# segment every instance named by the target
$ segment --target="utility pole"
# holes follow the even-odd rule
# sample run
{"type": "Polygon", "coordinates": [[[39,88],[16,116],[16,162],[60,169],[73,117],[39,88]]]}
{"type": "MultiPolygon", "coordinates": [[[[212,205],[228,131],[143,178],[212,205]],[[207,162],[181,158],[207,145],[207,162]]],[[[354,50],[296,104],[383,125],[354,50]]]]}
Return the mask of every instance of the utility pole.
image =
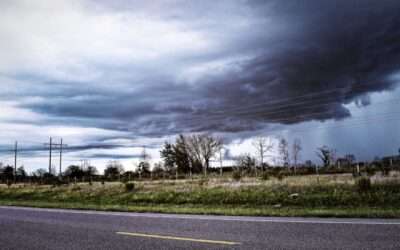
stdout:
{"type": "Polygon", "coordinates": [[[222,151],[222,147],[219,151],[219,155],[220,165],[220,175],[222,178],[223,172],[223,164],[222,151]]]}
{"type": "Polygon", "coordinates": [[[62,174],[62,156],[63,150],[62,152],[63,148],[63,140],[61,137],[60,142],[60,150],[59,165],[59,178],[61,178],[62,174]]]}
{"type": "Polygon", "coordinates": [[[61,140],[59,144],[57,143],[53,143],[53,139],[51,136],[49,142],[44,145],[49,146],[49,174],[52,174],[52,151],[54,147],[59,147],[59,153],[60,157],[59,162],[59,171],[60,171],[59,175],[61,178],[62,168],[62,157],[63,149],[69,145],[63,143],[63,139],[61,137],[61,140]]]}
{"type": "Polygon", "coordinates": [[[17,159],[18,147],[18,143],[19,142],[15,141],[14,150],[14,183],[18,182],[17,181],[17,159]]]}
{"type": "Polygon", "coordinates": [[[51,175],[52,159],[52,137],[50,137],[49,144],[49,174],[51,175]]]}

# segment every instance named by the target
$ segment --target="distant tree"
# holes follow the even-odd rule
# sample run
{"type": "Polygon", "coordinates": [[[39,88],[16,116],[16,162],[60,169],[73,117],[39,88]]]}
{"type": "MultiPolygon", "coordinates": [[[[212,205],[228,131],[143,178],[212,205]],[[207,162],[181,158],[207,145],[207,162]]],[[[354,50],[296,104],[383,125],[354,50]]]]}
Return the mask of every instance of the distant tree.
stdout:
{"type": "Polygon", "coordinates": [[[346,167],[348,167],[352,166],[352,165],[356,160],[355,156],[352,154],[348,154],[344,156],[346,157],[345,158],[349,166],[346,167]]]}
{"type": "Polygon", "coordinates": [[[85,166],[83,170],[83,177],[84,175],[86,180],[87,179],[91,184],[93,178],[98,172],[96,167],[89,165],[87,166],[85,166]]]}
{"type": "Polygon", "coordinates": [[[176,169],[177,167],[178,172],[185,173],[189,173],[190,171],[195,172],[201,172],[201,167],[199,168],[194,168],[196,169],[192,168],[197,166],[194,163],[195,159],[190,153],[190,151],[188,143],[188,139],[187,137],[183,135],[179,135],[176,140],[175,144],[173,146],[174,155],[175,163],[174,162],[176,169]]]}
{"type": "Polygon", "coordinates": [[[219,139],[208,134],[194,134],[187,137],[186,142],[187,147],[190,154],[196,161],[202,164],[203,170],[204,175],[206,176],[210,165],[210,159],[215,156],[222,146],[222,140],[219,139]]]}
{"type": "Polygon", "coordinates": [[[141,161],[144,162],[149,162],[147,161],[151,160],[151,155],[149,154],[148,153],[145,146],[144,146],[142,150],[141,157],[141,161]]]}
{"type": "Polygon", "coordinates": [[[97,174],[98,172],[97,168],[94,166],[89,166],[85,171],[86,175],[91,176],[93,176],[97,174]]]}
{"type": "Polygon", "coordinates": [[[289,147],[287,140],[285,138],[281,138],[279,141],[279,143],[278,147],[280,156],[282,160],[283,166],[285,166],[289,168],[290,166],[289,147]]]}
{"type": "Polygon", "coordinates": [[[117,178],[119,181],[121,176],[124,172],[124,170],[123,166],[120,162],[116,161],[109,161],[106,166],[106,167],[104,171],[104,176],[108,179],[112,180],[116,180],[117,178]]]}
{"type": "Polygon", "coordinates": [[[24,166],[20,166],[17,170],[16,173],[17,179],[22,181],[26,179],[25,178],[27,177],[27,174],[24,168],[24,166]]]}
{"type": "Polygon", "coordinates": [[[314,165],[312,161],[310,160],[306,160],[304,164],[306,166],[304,167],[311,168],[314,166],[314,165]]]}
{"type": "Polygon", "coordinates": [[[323,163],[324,168],[325,167],[329,167],[331,164],[331,150],[326,146],[325,146],[318,148],[318,151],[316,153],[319,158],[320,158],[323,163]]]}
{"type": "Polygon", "coordinates": [[[5,178],[7,182],[9,182],[13,180],[14,178],[14,168],[11,166],[5,166],[2,170],[2,174],[3,178],[5,178]]]}
{"type": "Polygon", "coordinates": [[[142,161],[138,164],[137,171],[140,177],[148,175],[150,172],[150,164],[147,162],[142,161]]]}
{"type": "Polygon", "coordinates": [[[297,138],[296,138],[293,143],[292,152],[294,167],[294,171],[296,175],[296,169],[298,165],[298,161],[300,158],[300,153],[302,149],[301,140],[297,138]]]}
{"type": "Polygon", "coordinates": [[[253,146],[256,150],[256,152],[259,158],[259,165],[264,171],[264,160],[266,156],[266,154],[272,150],[273,148],[273,143],[269,138],[263,137],[258,137],[254,139],[252,143],[253,146]]]}
{"type": "Polygon", "coordinates": [[[255,158],[254,158],[249,154],[243,154],[238,157],[237,157],[236,161],[236,165],[239,169],[240,170],[245,170],[249,172],[250,171],[256,166],[256,162],[255,158]]]}
{"type": "Polygon", "coordinates": [[[43,168],[41,168],[37,169],[37,170],[33,172],[33,176],[41,178],[43,178],[47,172],[47,170],[43,168]]]}
{"type": "Polygon", "coordinates": [[[165,142],[163,148],[160,152],[161,158],[163,159],[164,165],[167,170],[173,169],[176,162],[176,153],[172,144],[171,143],[165,142]]]}
{"type": "Polygon", "coordinates": [[[123,175],[125,180],[126,181],[130,181],[135,177],[137,176],[135,172],[131,171],[125,171],[123,175]]]}
{"type": "Polygon", "coordinates": [[[65,176],[74,179],[82,179],[83,175],[84,177],[84,172],[82,168],[79,166],[75,165],[72,165],[68,166],[64,173],[65,176]]]}
{"type": "Polygon", "coordinates": [[[157,177],[164,176],[165,170],[165,168],[161,162],[159,163],[155,163],[153,168],[152,171],[153,176],[157,177]]]}

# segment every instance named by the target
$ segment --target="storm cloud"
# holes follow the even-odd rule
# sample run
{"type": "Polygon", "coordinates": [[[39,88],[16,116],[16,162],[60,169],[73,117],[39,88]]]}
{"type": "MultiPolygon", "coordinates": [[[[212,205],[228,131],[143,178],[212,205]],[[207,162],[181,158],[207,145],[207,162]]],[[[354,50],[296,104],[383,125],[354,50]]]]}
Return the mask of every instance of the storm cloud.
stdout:
{"type": "MultiPolygon", "coordinates": [[[[218,45],[207,50],[191,53],[193,58],[171,58],[176,67],[165,64],[167,74],[162,67],[153,73],[134,70],[137,65],[132,65],[132,72],[129,63],[118,69],[103,69],[112,76],[85,82],[34,79],[39,93],[31,94],[42,96],[42,100],[23,105],[33,111],[63,118],[86,119],[89,125],[98,124],[106,128],[135,132],[145,135],[173,134],[188,131],[210,131],[230,132],[260,129],[264,124],[273,123],[289,124],[311,120],[342,119],[352,115],[343,105],[355,101],[364,105],[370,104],[364,101],[371,92],[392,89],[396,83],[391,77],[400,69],[400,4],[396,1],[386,1],[379,4],[373,1],[295,1],[284,3],[277,1],[262,1],[258,3],[237,2],[213,8],[207,18],[196,20],[197,4],[188,4],[181,6],[185,11],[178,12],[174,17],[167,17],[162,12],[163,21],[168,22],[172,20],[187,29],[206,31],[214,39],[220,33],[218,45]],[[233,11],[229,21],[220,21],[229,5],[233,11]],[[241,32],[231,34],[223,28],[244,25],[235,31],[241,32]],[[141,82],[131,78],[135,75],[145,74],[141,82]],[[238,11],[241,7],[247,11],[238,11]],[[226,48],[220,48],[226,42],[226,48]],[[192,70],[195,77],[189,75],[192,70]]],[[[152,10],[152,6],[143,6],[141,11],[152,10]]]]}
{"type": "MultiPolygon", "coordinates": [[[[395,89],[400,79],[400,1],[347,0],[329,1],[314,0],[302,1],[154,1],[145,3],[139,1],[39,1],[33,5],[23,1],[5,1],[0,4],[4,12],[0,26],[0,53],[5,56],[0,60],[1,100],[34,116],[16,118],[10,115],[8,122],[55,126],[62,125],[100,129],[117,132],[95,138],[94,143],[113,138],[162,138],[188,132],[208,132],[226,134],[233,141],[232,133],[248,136],[277,125],[285,126],[314,121],[341,120],[353,117],[348,105],[354,103],[360,108],[374,104],[369,95],[395,89]]],[[[88,149],[85,144],[77,151],[88,149]]],[[[112,148],[121,146],[117,145],[107,145],[112,148]]]]}

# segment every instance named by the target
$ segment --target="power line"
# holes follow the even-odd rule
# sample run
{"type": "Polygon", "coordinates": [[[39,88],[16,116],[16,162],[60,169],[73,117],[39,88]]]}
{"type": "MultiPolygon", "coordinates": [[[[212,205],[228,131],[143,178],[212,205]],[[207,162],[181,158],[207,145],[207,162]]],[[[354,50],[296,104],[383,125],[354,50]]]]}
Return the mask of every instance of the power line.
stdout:
{"type": "MultiPolygon", "coordinates": [[[[316,91],[302,95],[297,95],[296,97],[276,98],[265,102],[252,104],[243,107],[234,107],[230,110],[235,110],[243,108],[250,108],[256,106],[270,104],[281,103],[285,101],[290,101],[290,103],[293,103],[293,100],[299,99],[307,97],[313,97],[317,95],[323,94],[327,94],[337,92],[341,90],[348,90],[353,91],[358,89],[359,88],[366,87],[369,85],[376,85],[376,83],[375,82],[371,82],[369,83],[354,83],[351,87],[347,86],[333,88],[326,90],[320,91],[316,91]]],[[[224,112],[229,111],[229,109],[225,109],[220,111],[220,112],[224,112]]],[[[378,85],[375,87],[379,87],[378,85]]]]}
{"type": "MultiPolygon", "coordinates": [[[[254,117],[251,116],[255,116],[254,118],[262,118],[261,115],[265,116],[269,115],[273,115],[277,116],[280,114],[285,113],[281,110],[272,110],[269,112],[267,111],[271,109],[266,109],[266,110],[255,112],[251,110],[253,112],[246,112],[230,114],[222,114],[210,116],[207,114],[198,114],[191,118],[184,118],[179,120],[180,123],[188,125],[206,120],[213,122],[222,121],[226,119],[233,118],[236,116],[240,116],[241,118],[245,118],[250,119],[254,117]]],[[[294,121],[297,119],[292,119],[298,117],[302,117],[306,118],[312,114],[313,116],[317,114],[322,114],[320,115],[326,114],[331,115],[335,111],[329,110],[323,111],[318,112],[308,113],[305,115],[295,116],[291,115],[287,116],[281,116],[280,118],[276,118],[266,119],[266,122],[277,122],[294,121]]],[[[315,104],[298,108],[299,109],[307,109],[313,107],[321,107],[333,104],[339,102],[326,102],[328,103],[315,104]]],[[[161,120],[152,122],[150,123],[156,125],[169,124],[173,124],[173,121],[167,120],[161,120]]],[[[389,100],[374,103],[374,105],[385,104],[393,102],[399,102],[400,98],[394,98],[389,100]]]]}

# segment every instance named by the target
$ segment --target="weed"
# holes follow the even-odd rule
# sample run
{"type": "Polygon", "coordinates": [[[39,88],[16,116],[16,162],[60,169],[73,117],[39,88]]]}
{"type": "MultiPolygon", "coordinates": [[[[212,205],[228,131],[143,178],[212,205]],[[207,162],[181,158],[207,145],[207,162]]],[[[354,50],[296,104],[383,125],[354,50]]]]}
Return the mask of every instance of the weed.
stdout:
{"type": "Polygon", "coordinates": [[[129,182],[125,183],[125,190],[128,192],[132,192],[135,188],[135,186],[133,182],[129,182]]]}
{"type": "Polygon", "coordinates": [[[209,178],[202,177],[199,181],[199,186],[203,186],[207,185],[209,180],[207,179],[209,178]]]}
{"type": "Polygon", "coordinates": [[[282,181],[285,177],[285,176],[282,172],[278,172],[276,175],[276,178],[279,180],[277,181],[282,181]]]}
{"type": "Polygon", "coordinates": [[[357,179],[356,184],[357,188],[360,193],[365,193],[371,190],[371,182],[370,178],[366,177],[361,177],[357,179]]]}
{"type": "Polygon", "coordinates": [[[268,172],[262,172],[261,176],[261,180],[266,181],[270,179],[270,176],[268,172]]]}
{"type": "Polygon", "coordinates": [[[235,170],[234,172],[233,170],[232,176],[233,180],[238,181],[240,181],[242,177],[242,174],[240,170],[235,170]]]}

